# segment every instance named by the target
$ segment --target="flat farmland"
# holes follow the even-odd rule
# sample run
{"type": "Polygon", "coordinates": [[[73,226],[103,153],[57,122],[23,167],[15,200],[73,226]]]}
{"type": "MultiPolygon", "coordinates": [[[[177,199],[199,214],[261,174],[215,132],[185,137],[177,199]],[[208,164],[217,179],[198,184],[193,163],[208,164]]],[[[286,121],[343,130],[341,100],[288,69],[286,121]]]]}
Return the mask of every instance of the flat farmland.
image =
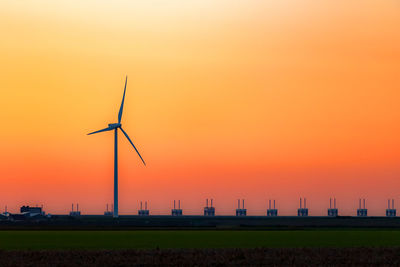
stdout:
{"type": "Polygon", "coordinates": [[[59,266],[71,267],[94,266],[189,266],[400,266],[400,248],[254,248],[245,248],[227,249],[221,248],[219,249],[140,249],[118,250],[0,250],[0,263],[1,267],[30,266],[44,266],[48,267],[59,266]]]}
{"type": "Polygon", "coordinates": [[[248,230],[170,230],[98,231],[89,231],[29,230],[8,230],[0,231],[0,250],[97,250],[102,249],[106,250],[133,249],[200,249],[227,248],[330,248],[384,247],[400,247],[400,230],[376,230],[372,229],[362,230],[355,229],[333,230],[274,230],[268,231],[248,230]]]}

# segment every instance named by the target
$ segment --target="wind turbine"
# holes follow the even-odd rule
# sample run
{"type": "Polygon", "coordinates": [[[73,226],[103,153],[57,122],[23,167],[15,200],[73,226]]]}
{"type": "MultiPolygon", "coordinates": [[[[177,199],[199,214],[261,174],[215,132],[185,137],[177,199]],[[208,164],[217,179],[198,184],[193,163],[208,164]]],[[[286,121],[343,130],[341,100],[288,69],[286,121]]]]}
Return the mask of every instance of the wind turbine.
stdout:
{"type": "Polygon", "coordinates": [[[118,217],[118,130],[119,128],[131,144],[139,156],[145,166],[146,164],[139,152],[135,146],[126,132],[122,129],[121,120],[123,112],[124,103],[126,90],[127,80],[127,76],[126,78],[124,90],[122,101],[119,111],[118,116],[118,123],[112,123],[108,124],[108,127],[88,134],[89,135],[102,132],[114,130],[114,212],[113,217],[118,217]]]}

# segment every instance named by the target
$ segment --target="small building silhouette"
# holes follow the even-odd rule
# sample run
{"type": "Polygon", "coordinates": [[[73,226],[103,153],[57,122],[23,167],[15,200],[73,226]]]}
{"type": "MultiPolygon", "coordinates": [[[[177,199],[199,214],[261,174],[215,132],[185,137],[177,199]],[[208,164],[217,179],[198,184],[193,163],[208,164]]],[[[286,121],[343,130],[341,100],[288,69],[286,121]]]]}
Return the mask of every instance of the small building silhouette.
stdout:
{"type": "Polygon", "coordinates": [[[106,206],[106,211],[104,211],[104,216],[113,216],[113,205],[111,205],[111,210],[109,210],[109,207],[107,203],[106,206]]]}
{"type": "Polygon", "coordinates": [[[76,206],[76,210],[74,210],[74,204],[72,204],[72,209],[69,214],[71,216],[80,216],[81,214],[81,212],[79,210],[79,205],[77,202],[76,206]]]}
{"type": "Polygon", "coordinates": [[[298,216],[303,217],[308,216],[308,209],[306,207],[306,198],[304,198],[304,207],[302,207],[302,198],[300,198],[300,208],[298,210],[298,216]]]}
{"type": "Polygon", "coordinates": [[[360,217],[367,217],[368,215],[368,211],[366,207],[366,202],[364,198],[363,201],[363,207],[362,209],[361,203],[361,199],[359,199],[359,208],[357,210],[357,216],[360,217]]]}
{"type": "Polygon", "coordinates": [[[45,212],[43,210],[43,205],[42,207],[38,207],[22,206],[20,209],[20,213],[26,216],[30,216],[31,217],[40,215],[45,216],[45,212]]]}
{"type": "Polygon", "coordinates": [[[278,216],[278,211],[275,207],[275,200],[273,200],[273,208],[271,205],[271,200],[269,200],[269,206],[267,210],[267,216],[272,216],[270,217],[278,216]]]}
{"type": "Polygon", "coordinates": [[[328,210],[328,216],[331,217],[337,217],[338,215],[338,209],[336,207],[336,198],[333,199],[333,207],[332,204],[332,198],[330,198],[330,206],[328,210]]]}
{"type": "Polygon", "coordinates": [[[388,199],[388,208],[386,210],[386,216],[389,217],[396,217],[396,209],[394,207],[394,199],[392,199],[392,205],[390,205],[390,199],[388,199]]]}
{"type": "Polygon", "coordinates": [[[244,207],[244,199],[242,199],[242,208],[240,208],[240,199],[238,199],[238,208],[236,210],[236,216],[245,216],[247,215],[247,211],[244,207]]]}
{"type": "Polygon", "coordinates": [[[204,207],[204,216],[215,216],[215,208],[213,206],[213,199],[211,199],[211,205],[209,208],[208,203],[208,199],[206,199],[206,207],[204,207]]]}
{"type": "Polygon", "coordinates": [[[138,210],[138,215],[141,216],[149,216],[149,210],[147,208],[147,201],[145,201],[145,209],[142,208],[142,200],[140,203],[140,210],[138,210]]]}
{"type": "Polygon", "coordinates": [[[171,215],[174,216],[182,216],[182,209],[180,209],[180,200],[178,200],[178,209],[176,209],[176,202],[174,199],[174,207],[171,211],[171,215]]]}

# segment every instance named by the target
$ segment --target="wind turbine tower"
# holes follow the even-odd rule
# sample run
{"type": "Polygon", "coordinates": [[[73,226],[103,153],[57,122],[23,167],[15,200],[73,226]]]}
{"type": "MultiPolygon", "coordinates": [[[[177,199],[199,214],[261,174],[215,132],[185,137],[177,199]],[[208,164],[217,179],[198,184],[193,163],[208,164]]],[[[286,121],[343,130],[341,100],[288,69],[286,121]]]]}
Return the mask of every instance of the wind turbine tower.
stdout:
{"type": "Polygon", "coordinates": [[[142,161],[145,166],[145,162],[137,149],[126,132],[122,129],[121,119],[122,119],[123,110],[126,90],[127,82],[127,76],[126,78],[124,90],[122,101],[119,111],[118,116],[118,123],[112,123],[108,124],[108,127],[88,134],[89,135],[102,132],[114,130],[114,212],[113,217],[118,217],[118,129],[122,131],[122,132],[131,144],[142,161]]]}

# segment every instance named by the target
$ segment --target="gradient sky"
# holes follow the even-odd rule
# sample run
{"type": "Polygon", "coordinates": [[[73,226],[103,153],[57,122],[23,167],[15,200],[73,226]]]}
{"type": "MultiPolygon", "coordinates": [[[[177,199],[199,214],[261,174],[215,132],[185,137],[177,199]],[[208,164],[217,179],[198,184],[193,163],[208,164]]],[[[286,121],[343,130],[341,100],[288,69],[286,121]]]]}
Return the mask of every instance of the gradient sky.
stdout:
{"type": "Polygon", "coordinates": [[[149,165],[145,168],[127,141],[120,134],[120,214],[136,214],[139,201],[149,200],[151,214],[168,214],[174,199],[181,199],[184,214],[200,214],[207,198],[214,198],[217,214],[233,214],[237,198],[245,198],[249,214],[265,214],[267,199],[275,198],[281,215],[295,214],[299,197],[307,197],[311,215],[325,215],[330,196],[336,196],[340,215],[354,215],[360,197],[365,197],[371,215],[384,215],[388,197],[400,201],[400,5],[398,0],[311,1],[212,0],[190,1],[173,0],[111,1],[7,1],[0,2],[0,207],[7,205],[13,213],[23,204],[42,205],[51,213],[67,213],[72,202],[79,203],[84,214],[103,213],[106,203],[112,203],[113,183],[113,133],[86,136],[88,132],[103,128],[116,120],[122,94],[125,74],[129,77],[122,124],[149,165]]]}

